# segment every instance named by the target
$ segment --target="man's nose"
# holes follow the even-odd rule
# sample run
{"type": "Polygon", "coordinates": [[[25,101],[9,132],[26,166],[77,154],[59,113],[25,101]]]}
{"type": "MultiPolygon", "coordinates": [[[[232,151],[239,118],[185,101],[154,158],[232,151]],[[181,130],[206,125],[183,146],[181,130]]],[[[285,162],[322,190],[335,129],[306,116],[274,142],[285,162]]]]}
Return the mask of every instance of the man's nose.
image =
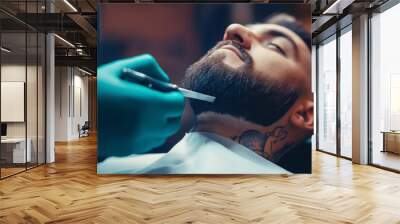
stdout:
{"type": "Polygon", "coordinates": [[[238,24],[230,24],[226,29],[223,40],[233,40],[239,43],[240,43],[241,46],[246,49],[250,49],[251,45],[252,35],[249,29],[246,27],[242,25],[238,24]]]}

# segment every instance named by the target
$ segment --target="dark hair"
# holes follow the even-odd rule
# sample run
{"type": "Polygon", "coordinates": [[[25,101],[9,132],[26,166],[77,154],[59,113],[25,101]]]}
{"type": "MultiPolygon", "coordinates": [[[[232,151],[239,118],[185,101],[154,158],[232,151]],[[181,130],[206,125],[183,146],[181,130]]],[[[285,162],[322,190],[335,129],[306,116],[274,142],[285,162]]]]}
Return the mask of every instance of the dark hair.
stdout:
{"type": "Polygon", "coordinates": [[[294,17],[287,14],[282,13],[280,14],[274,14],[268,17],[265,21],[265,23],[280,25],[289,29],[298,35],[304,42],[311,51],[311,34],[305,29],[303,25],[298,22],[297,21],[294,17]]]}

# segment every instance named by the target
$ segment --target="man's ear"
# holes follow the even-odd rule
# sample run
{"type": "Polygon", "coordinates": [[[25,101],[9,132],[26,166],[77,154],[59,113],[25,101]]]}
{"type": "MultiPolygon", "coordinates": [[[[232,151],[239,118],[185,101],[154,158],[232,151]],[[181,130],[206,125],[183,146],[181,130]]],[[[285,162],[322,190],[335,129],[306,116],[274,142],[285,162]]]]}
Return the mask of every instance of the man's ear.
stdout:
{"type": "Polygon", "coordinates": [[[309,131],[313,131],[314,125],[314,103],[310,100],[304,100],[304,101],[295,106],[293,113],[291,114],[289,119],[292,124],[293,125],[299,128],[304,129],[309,131]]]}

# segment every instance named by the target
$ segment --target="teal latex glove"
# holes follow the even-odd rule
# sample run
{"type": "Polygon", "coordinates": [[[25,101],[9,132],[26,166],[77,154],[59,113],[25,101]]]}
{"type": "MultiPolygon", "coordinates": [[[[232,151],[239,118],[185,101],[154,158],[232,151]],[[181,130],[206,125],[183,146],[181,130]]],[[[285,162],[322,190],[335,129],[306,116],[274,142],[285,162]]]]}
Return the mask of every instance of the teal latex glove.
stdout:
{"type": "Polygon", "coordinates": [[[163,144],[167,138],[179,130],[180,126],[180,119],[183,112],[184,104],[184,97],[179,91],[167,92],[163,92],[157,91],[124,79],[123,79],[122,68],[130,68],[162,81],[169,82],[169,78],[152,56],[148,54],[144,54],[136,57],[116,61],[102,66],[98,68],[98,157],[100,161],[111,156],[127,156],[133,154],[139,154],[149,152],[150,150],[163,144]]]}

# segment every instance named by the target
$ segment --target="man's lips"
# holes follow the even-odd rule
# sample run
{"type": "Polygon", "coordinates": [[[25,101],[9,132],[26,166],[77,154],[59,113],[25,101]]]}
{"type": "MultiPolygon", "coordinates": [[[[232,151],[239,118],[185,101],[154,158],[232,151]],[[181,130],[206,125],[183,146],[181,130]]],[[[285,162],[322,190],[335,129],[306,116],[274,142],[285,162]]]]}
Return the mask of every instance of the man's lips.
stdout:
{"type": "Polygon", "coordinates": [[[221,47],[220,48],[220,49],[224,49],[232,51],[242,60],[244,60],[241,54],[241,53],[237,48],[230,44],[226,44],[228,45],[225,45],[221,47]]]}

